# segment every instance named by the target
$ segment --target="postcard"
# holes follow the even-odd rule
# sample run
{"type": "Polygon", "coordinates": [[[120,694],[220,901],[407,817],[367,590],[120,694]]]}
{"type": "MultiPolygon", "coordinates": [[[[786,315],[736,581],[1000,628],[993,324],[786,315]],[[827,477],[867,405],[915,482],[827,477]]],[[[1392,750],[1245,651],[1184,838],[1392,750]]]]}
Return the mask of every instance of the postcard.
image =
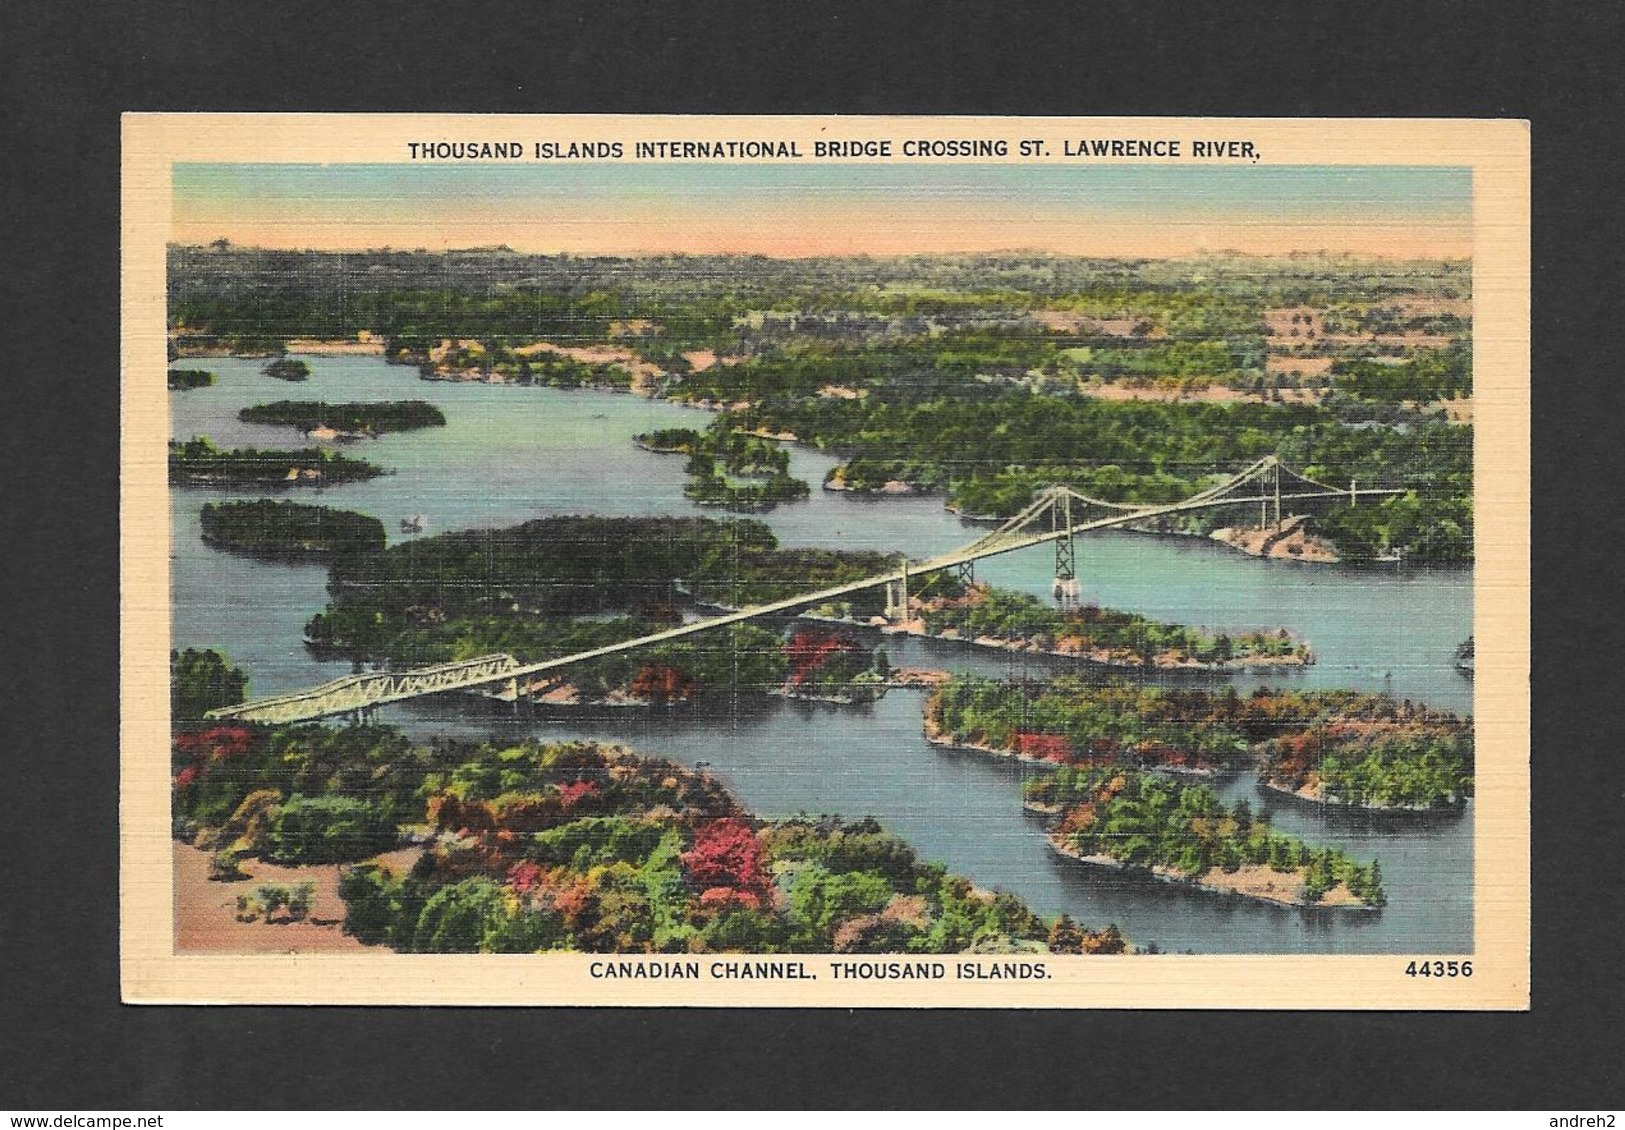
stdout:
{"type": "Polygon", "coordinates": [[[1447,120],[128,114],[123,151],[121,958],[126,1001],[216,1003],[1517,1010],[1529,1002],[1529,129],[1523,121],[1447,120]]]}

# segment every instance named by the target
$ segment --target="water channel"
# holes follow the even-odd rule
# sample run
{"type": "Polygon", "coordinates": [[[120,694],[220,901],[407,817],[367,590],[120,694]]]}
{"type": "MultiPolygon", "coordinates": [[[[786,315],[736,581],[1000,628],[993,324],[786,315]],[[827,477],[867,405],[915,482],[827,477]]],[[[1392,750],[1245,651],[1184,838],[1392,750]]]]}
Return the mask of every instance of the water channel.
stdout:
{"type": "MultiPolygon", "coordinates": [[[[921,692],[894,690],[871,707],[847,707],[725,694],[680,710],[521,710],[458,698],[388,708],[384,717],[414,733],[615,740],[692,765],[705,760],[751,810],[768,817],[803,812],[875,817],[922,853],[986,887],[1014,891],[1041,913],[1067,912],[1086,924],[1116,921],[1133,941],[1176,952],[1447,953],[1472,949],[1472,809],[1450,816],[1355,817],[1263,793],[1252,774],[1239,774],[1219,786],[1230,802],[1244,795],[1283,832],[1381,861],[1389,904],[1379,915],[1291,910],[1206,895],[1086,868],[1049,852],[1038,820],[1021,812],[1017,765],[933,748],[921,738],[921,692]]],[[[340,401],[423,399],[442,407],[449,426],[348,445],[345,451],[391,468],[390,476],[290,496],[375,515],[397,541],[399,518],[422,513],[434,532],[578,513],[635,516],[700,513],[682,494],[684,459],[638,451],[629,436],[657,427],[704,427],[709,417],[693,409],[623,394],[421,381],[414,370],[367,356],[309,357],[311,380],[291,385],[263,376],[260,360],[214,357],[184,364],[217,373],[213,387],[170,394],[173,436],[208,435],[222,446],[297,447],[306,443],[294,429],[240,423],[239,408],[280,399],[340,401]]],[[[1452,667],[1454,648],[1472,632],[1472,570],[1315,566],[1256,560],[1203,540],[1104,531],[1081,540],[1077,559],[1085,599],[1163,619],[1218,628],[1287,627],[1309,642],[1319,662],[1303,670],[1234,676],[1241,691],[1262,684],[1377,690],[1469,714],[1473,685],[1452,667]]],[[[173,646],[218,647],[251,674],[253,696],[295,689],[347,673],[348,665],[317,662],[301,644],[305,622],[326,603],[324,566],[259,563],[202,544],[198,515],[205,501],[266,493],[177,488],[171,500],[173,646]]],[[[814,489],[811,499],[762,515],[783,544],[901,551],[918,560],[965,543],[984,530],[947,513],[938,498],[870,498],[814,489]]],[[[1001,675],[1041,672],[1047,663],[944,642],[886,638],[893,662],[1001,675]]],[[[978,578],[1047,597],[1053,555],[1045,545],[978,563],[978,578]]],[[[835,459],[796,447],[791,470],[817,487],[835,459]]]]}

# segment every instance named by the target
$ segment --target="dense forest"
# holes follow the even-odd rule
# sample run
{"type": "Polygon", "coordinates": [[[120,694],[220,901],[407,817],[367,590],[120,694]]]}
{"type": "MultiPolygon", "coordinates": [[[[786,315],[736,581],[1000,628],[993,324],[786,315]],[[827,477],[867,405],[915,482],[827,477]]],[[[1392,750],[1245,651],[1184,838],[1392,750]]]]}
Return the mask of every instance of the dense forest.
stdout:
{"type": "MultiPolygon", "coordinates": [[[[307,640],[320,655],[416,667],[503,652],[533,663],[644,635],[677,624],[683,606],[696,599],[733,608],[758,604],[886,572],[895,560],[884,553],[781,548],[767,525],[751,520],[570,518],[541,519],[506,529],[462,531],[403,542],[380,553],[346,556],[330,566],[329,605],[306,625],[307,640]]],[[[922,578],[917,605],[932,632],[957,626],[966,637],[984,635],[1070,649],[1105,648],[1122,663],[1188,659],[1217,663],[1251,657],[1300,657],[1302,646],[1277,631],[1215,635],[1091,605],[1059,613],[1032,597],[963,585],[939,574],[922,578]]],[[[657,698],[679,701],[708,686],[799,687],[806,681],[794,668],[800,644],[762,626],[740,625],[573,667],[570,679],[590,697],[635,687],[668,687],[657,698]]],[[[841,684],[840,696],[866,695],[855,678],[871,665],[848,640],[828,654],[835,665],[818,678],[841,684]]],[[[877,588],[811,611],[865,622],[881,612],[884,594],[877,588]]],[[[650,442],[684,443],[684,434],[649,436],[650,442]]]]}
{"type": "Polygon", "coordinates": [[[1265,869],[1286,877],[1292,889],[1285,899],[1311,905],[1350,902],[1377,907],[1385,903],[1379,863],[1360,864],[1335,847],[1318,848],[1272,831],[1266,822],[1253,816],[1245,800],[1228,809],[1207,786],[1180,783],[1156,774],[1106,767],[1062,769],[1028,783],[1024,794],[1028,802],[1055,809],[1050,836],[1059,849],[1083,859],[1105,857],[1127,867],[1149,870],[1219,889],[1248,890],[1247,877],[1238,877],[1244,868],[1265,869]]]}
{"type": "Polygon", "coordinates": [[[1060,764],[1127,764],[1158,768],[1210,770],[1241,767],[1250,757],[1244,700],[1195,689],[1160,688],[1125,682],[1093,683],[1076,676],[1059,676],[1043,682],[1015,683],[958,675],[931,695],[926,707],[927,731],[952,744],[1012,753],[1030,760],[1060,764]]]}
{"type": "MultiPolygon", "coordinates": [[[[381,552],[335,559],[330,568],[330,605],[307,624],[307,639],[317,654],[416,667],[502,651],[526,662],[546,660],[644,635],[679,623],[682,607],[696,598],[730,606],[760,603],[879,572],[887,563],[884,555],[779,548],[771,531],[760,522],[670,518],[632,519],[572,517],[539,520],[504,529],[454,532],[405,542],[381,552]]],[[[847,641],[823,653],[828,668],[796,669],[797,642],[763,626],[740,624],[571,667],[570,682],[589,698],[621,692],[648,701],[682,701],[705,689],[725,686],[855,698],[874,697],[870,655],[847,641]],[[862,661],[854,667],[848,653],[862,652],[862,661]]]]}
{"type": "Polygon", "coordinates": [[[411,540],[372,556],[335,563],[331,572],[331,600],[320,635],[338,646],[365,645],[358,622],[378,624],[386,631],[416,623],[441,624],[458,618],[495,615],[568,617],[623,612],[654,622],[672,622],[677,601],[687,596],[732,608],[759,604],[883,572],[891,560],[881,553],[780,548],[771,530],[759,521],[692,518],[611,518],[581,516],[541,519],[502,529],[460,531],[411,540]]]}
{"type": "Polygon", "coordinates": [[[634,318],[659,325],[662,337],[682,348],[726,347],[772,335],[775,326],[808,317],[820,329],[840,319],[902,332],[947,320],[1008,321],[1045,308],[1142,323],[1146,331],[1176,337],[1263,335],[1258,313],[1268,307],[1314,306],[1355,318],[1378,302],[1389,308],[1414,295],[1471,296],[1471,265],[1464,262],[1368,260],[1312,255],[1275,258],[1215,254],[1183,260],[1089,259],[1033,254],[781,259],[752,256],[661,255],[632,258],[521,254],[503,249],[438,252],[403,250],[328,252],[176,245],[168,249],[172,320],[192,337],[215,343],[351,337],[364,330],[387,337],[546,337],[580,344],[604,339],[614,325],[634,318]]]}
{"type": "Polygon", "coordinates": [[[751,816],[714,778],[668,761],[638,757],[624,749],[588,743],[497,745],[442,741],[423,747],[388,727],[214,727],[177,733],[173,751],[175,835],[214,854],[213,876],[230,881],[246,856],[288,865],[342,863],[343,930],[362,941],[409,952],[652,952],[1029,953],[1060,952],[1122,953],[1128,948],[1116,927],[1086,930],[1065,919],[1046,923],[1011,894],[983,892],[916,853],[873,821],[800,817],[768,821],[751,816]],[[374,858],[410,841],[425,844],[415,863],[397,869],[374,858]]]}
{"type": "Polygon", "coordinates": [[[446,420],[440,409],[424,401],[331,404],[305,401],[281,401],[240,409],[239,419],[250,423],[293,426],[308,432],[323,427],[343,432],[378,434],[446,425],[446,420]]]}
{"type": "Polygon", "coordinates": [[[1308,648],[1283,631],[1212,632],[1179,624],[1160,623],[1134,613],[1102,608],[1092,603],[1061,609],[1030,595],[978,584],[953,595],[920,599],[920,617],[929,635],[951,634],[967,640],[987,639],[1043,652],[1086,656],[1099,662],[1129,666],[1178,665],[1192,662],[1217,666],[1258,659],[1309,661],[1308,648]]]}
{"type": "Polygon", "coordinates": [[[322,486],[372,478],[386,473],[382,468],[364,460],[350,458],[325,449],[265,450],[251,448],[221,449],[206,436],[184,441],[170,441],[168,449],[169,482],[174,486],[322,486]]]}
{"type": "Polygon", "coordinates": [[[513,343],[493,336],[477,340],[454,338],[432,349],[433,338],[413,335],[392,340],[398,362],[417,364],[423,377],[436,380],[443,376],[475,374],[487,378],[496,378],[519,385],[564,388],[604,388],[622,391],[630,390],[636,381],[633,372],[623,364],[605,361],[585,361],[552,350],[527,347],[516,349],[513,343]]]}
{"type": "MultiPolygon", "coordinates": [[[[1169,262],[1010,255],[778,261],[756,257],[593,258],[520,255],[501,249],[440,255],[400,250],[338,254],[179,247],[170,249],[172,334],[178,349],[254,351],[294,337],[376,335],[392,360],[523,383],[636,385],[629,366],[654,366],[643,391],[735,409],[723,430],[785,434],[841,455],[840,483],[864,491],[898,480],[939,494],[968,514],[1009,515],[1054,481],[1112,500],[1155,502],[1183,497],[1271,451],[1325,483],[1401,487],[1403,495],[1356,507],[1327,502],[1313,516],[1347,559],[1395,556],[1438,563],[1472,558],[1471,426],[1446,421],[1435,404],[1470,392],[1470,264],[1221,255],[1169,262]],[[612,347],[627,363],[581,361],[544,347],[612,347]],[[1102,387],[1146,390],[1149,400],[1097,395],[1102,387]],[[1215,401],[1180,399],[1214,386],[1233,394],[1215,401]]],[[[742,482],[693,455],[695,500],[745,508],[789,500],[799,491],[783,473],[742,482]]]]}
{"type": "Polygon", "coordinates": [[[1424,350],[1407,360],[1377,361],[1340,361],[1331,366],[1335,387],[1360,398],[1394,403],[1445,400],[1466,395],[1472,388],[1472,353],[1469,345],[1462,343],[1444,349],[1424,350]]]}
{"type": "Polygon", "coordinates": [[[203,541],[211,545],[269,559],[320,559],[382,551],[386,542],[384,527],[378,519],[355,512],[287,501],[257,500],[205,503],[200,514],[203,541]]]}
{"type": "MultiPolygon", "coordinates": [[[[1402,488],[1405,494],[1353,507],[1341,502],[1316,502],[1317,520],[1347,558],[1400,553],[1414,560],[1459,561],[1472,558],[1471,431],[1437,419],[1419,419],[1400,426],[1345,426],[1326,407],[1306,404],[1110,402],[1081,395],[1049,396],[1018,388],[980,385],[924,400],[823,397],[791,401],[769,399],[733,415],[740,429],[794,434],[800,441],[841,453],[847,460],[837,472],[847,489],[877,489],[895,480],[944,494],[949,504],[970,515],[997,517],[1016,513],[1046,487],[1061,482],[1091,496],[1118,502],[1167,503],[1191,496],[1266,454],[1278,454],[1292,467],[1321,482],[1402,488]]],[[[1239,507],[1237,514],[1215,509],[1206,521],[1211,527],[1248,513],[1239,507]]]]}
{"type": "Polygon", "coordinates": [[[1332,805],[1388,809],[1425,809],[1454,806],[1473,794],[1474,744],[1470,725],[1452,716],[1415,709],[1396,716],[1374,719],[1335,715],[1298,733],[1284,735],[1265,744],[1261,750],[1266,781],[1273,786],[1332,805]]]}
{"type": "Polygon", "coordinates": [[[1473,792],[1473,739],[1470,721],[1387,696],[1346,691],[1294,691],[1261,689],[1246,697],[1229,687],[1222,691],[1150,687],[1122,682],[1095,684],[1070,675],[1024,685],[961,675],[938,689],[927,703],[927,730],[946,743],[1013,754],[1034,761],[1066,766],[1125,765],[1150,769],[1225,771],[1256,765],[1267,784],[1317,800],[1365,809],[1451,807],[1473,792]]]}

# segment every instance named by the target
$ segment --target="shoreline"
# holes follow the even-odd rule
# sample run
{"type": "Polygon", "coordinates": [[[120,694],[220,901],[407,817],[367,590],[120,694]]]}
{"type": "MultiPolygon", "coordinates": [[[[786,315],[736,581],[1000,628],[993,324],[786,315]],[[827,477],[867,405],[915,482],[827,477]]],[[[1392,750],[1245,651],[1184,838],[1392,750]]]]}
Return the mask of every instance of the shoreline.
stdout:
{"type": "MultiPolygon", "coordinates": [[[[579,687],[570,682],[542,688],[533,687],[519,691],[519,700],[543,707],[573,709],[643,709],[687,706],[703,698],[707,693],[704,687],[685,698],[675,698],[662,701],[637,697],[619,688],[599,697],[584,698],[579,687]]],[[[877,701],[887,689],[929,687],[935,684],[927,682],[888,681],[869,684],[875,692],[872,698],[843,694],[813,694],[799,693],[780,685],[763,688],[740,686],[739,691],[792,701],[813,702],[847,706],[865,706],[877,701]]],[[[918,672],[921,677],[939,673],[946,679],[948,673],[918,672]]]]}
{"type": "Polygon", "coordinates": [[[821,488],[825,491],[875,497],[920,497],[929,495],[933,492],[916,484],[900,480],[889,480],[879,487],[869,488],[857,488],[846,485],[844,478],[831,478],[824,481],[821,488]]]}
{"type": "MultiPolygon", "coordinates": [[[[457,383],[481,383],[512,386],[518,383],[499,374],[468,370],[427,368],[417,360],[387,355],[380,343],[340,343],[331,349],[301,350],[308,356],[367,355],[380,357],[389,365],[418,366],[419,379],[457,383]]],[[[663,400],[681,407],[714,412],[752,406],[747,402],[728,404],[667,394],[659,382],[636,380],[629,386],[601,383],[579,386],[530,385],[565,391],[598,391],[663,400]]],[[[1212,542],[1248,556],[1266,560],[1292,561],[1308,565],[1336,564],[1351,566],[1380,563],[1363,559],[1346,559],[1329,541],[1330,555],[1259,554],[1212,534],[1123,526],[1129,532],[1161,537],[1194,538],[1212,542]]],[[[821,486],[824,490],[864,497],[925,497],[938,493],[911,483],[892,481],[879,488],[858,489],[828,480],[821,486]]],[[[223,346],[181,350],[180,357],[226,357],[263,360],[278,355],[266,353],[239,353],[223,346]]],[[[810,452],[827,455],[831,452],[806,442],[789,430],[775,433],[762,428],[743,433],[795,444],[810,452]]],[[[945,499],[943,509],[964,521],[979,524],[993,524],[1006,520],[996,515],[968,514],[945,499]]],[[[1472,560],[1464,562],[1416,562],[1430,567],[1472,565],[1472,560]]],[[[559,351],[580,347],[549,347],[559,351]]]]}
{"type": "Polygon", "coordinates": [[[955,741],[951,736],[942,734],[934,720],[927,716],[924,721],[923,736],[928,744],[947,750],[989,756],[1035,766],[1056,768],[1058,763],[1045,759],[1022,754],[1015,750],[1000,750],[993,747],[955,741]]]}
{"type": "Polygon", "coordinates": [[[888,687],[882,683],[869,684],[875,688],[874,698],[864,698],[841,694],[810,694],[793,691],[783,687],[772,688],[765,692],[769,696],[777,697],[794,702],[798,701],[848,706],[871,705],[883,696],[888,687]]]}
{"type": "Polygon", "coordinates": [[[1305,564],[1338,564],[1342,562],[1342,554],[1332,542],[1309,532],[1309,518],[1305,515],[1291,515],[1283,518],[1278,526],[1225,526],[1212,531],[1207,538],[1245,554],[1262,559],[1299,562],[1305,564]]]}
{"type": "Polygon", "coordinates": [[[1294,909],[1380,913],[1381,908],[1359,901],[1340,884],[1327,894],[1345,893],[1334,900],[1306,901],[1300,896],[1289,897],[1272,893],[1276,882],[1268,876],[1279,875],[1286,882],[1299,881],[1299,871],[1277,872],[1266,865],[1246,865],[1233,874],[1258,881],[1257,889],[1249,889],[1213,878],[1216,871],[1221,876],[1228,874],[1218,867],[1212,867],[1200,876],[1192,877],[1156,865],[1149,868],[1135,867],[1107,855],[1085,855],[1061,842],[1054,833],[1048,833],[1045,838],[1051,850],[1062,857],[1085,865],[1127,874],[1141,875],[1161,883],[1201,892],[1294,909]]]}
{"type": "Polygon", "coordinates": [[[969,638],[954,634],[928,632],[918,618],[902,624],[893,621],[873,622],[882,618],[876,617],[867,622],[845,617],[831,616],[809,612],[797,614],[797,618],[853,627],[875,629],[886,635],[902,635],[926,640],[941,641],[992,650],[1050,658],[1079,660],[1097,667],[1121,671],[1142,671],[1149,670],[1206,673],[1238,672],[1261,667],[1308,667],[1314,664],[1313,652],[1306,656],[1248,656],[1217,663],[1189,660],[1164,662],[1163,657],[1171,653],[1163,653],[1150,663],[1113,658],[1111,653],[1102,649],[1073,652],[1035,647],[1029,642],[984,636],[969,638]]]}
{"type": "Polygon", "coordinates": [[[1368,814],[1376,816],[1420,816],[1459,813],[1465,808],[1467,797],[1459,797],[1439,805],[1357,805],[1346,801],[1329,799],[1300,790],[1293,790],[1260,775],[1258,782],[1260,787],[1273,794],[1329,811],[1353,814],[1368,814]]]}
{"type": "Polygon", "coordinates": [[[288,469],[299,473],[275,477],[268,476],[242,477],[180,470],[172,472],[169,479],[169,485],[182,488],[194,487],[205,488],[233,488],[245,490],[280,490],[301,487],[328,487],[365,481],[392,473],[380,470],[377,474],[326,477],[317,468],[291,467],[288,469]]]}
{"type": "Polygon", "coordinates": [[[304,564],[328,562],[336,553],[343,552],[330,546],[301,545],[272,548],[239,544],[205,534],[200,534],[200,540],[210,548],[258,560],[276,563],[304,564]]]}
{"type": "MultiPolygon", "coordinates": [[[[1030,765],[1052,769],[1066,767],[1061,763],[1020,753],[1016,750],[996,748],[980,744],[957,741],[942,732],[933,718],[926,716],[923,723],[923,735],[928,744],[951,751],[990,756],[1030,765]]],[[[1198,781],[1216,780],[1225,773],[1219,768],[1154,765],[1139,767],[1145,772],[1157,772],[1198,781]]],[[[1028,810],[1035,812],[1047,811],[1047,806],[1035,806],[1028,810]]]]}

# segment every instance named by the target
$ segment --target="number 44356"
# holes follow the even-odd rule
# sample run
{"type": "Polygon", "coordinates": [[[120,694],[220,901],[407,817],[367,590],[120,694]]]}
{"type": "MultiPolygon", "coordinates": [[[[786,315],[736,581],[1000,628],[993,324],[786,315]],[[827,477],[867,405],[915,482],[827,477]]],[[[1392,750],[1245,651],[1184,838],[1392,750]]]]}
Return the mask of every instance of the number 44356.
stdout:
{"type": "Polygon", "coordinates": [[[1446,978],[1469,977],[1473,976],[1473,966],[1470,960],[1461,961],[1427,960],[1411,960],[1404,970],[1405,975],[1412,977],[1446,978]]]}

